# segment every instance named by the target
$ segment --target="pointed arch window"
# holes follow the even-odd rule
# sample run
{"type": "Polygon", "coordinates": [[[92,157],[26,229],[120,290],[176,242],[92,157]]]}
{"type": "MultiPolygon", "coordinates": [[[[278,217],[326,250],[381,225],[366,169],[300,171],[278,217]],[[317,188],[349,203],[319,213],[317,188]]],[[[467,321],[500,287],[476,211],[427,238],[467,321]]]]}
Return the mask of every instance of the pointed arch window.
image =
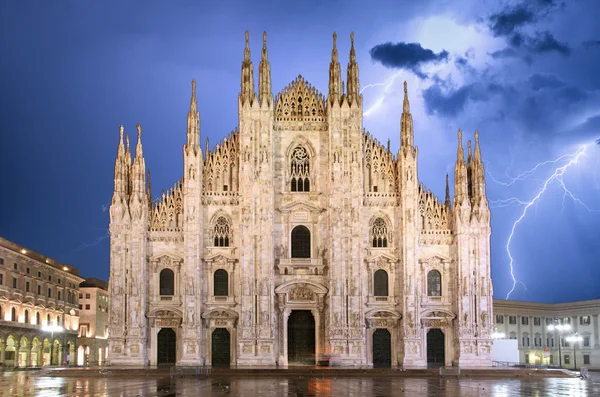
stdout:
{"type": "Polygon", "coordinates": [[[427,286],[428,296],[433,296],[437,297],[441,296],[441,275],[439,271],[435,270],[430,270],[427,275],[427,286]]]}
{"type": "Polygon", "coordinates": [[[226,270],[222,269],[217,269],[214,274],[214,296],[228,296],[228,274],[226,270]]]}
{"type": "Polygon", "coordinates": [[[174,295],[174,272],[170,269],[163,269],[160,273],[160,285],[159,287],[160,295],[170,295],[170,296],[174,295]]]}
{"type": "Polygon", "coordinates": [[[379,269],[374,274],[374,296],[388,296],[389,292],[388,291],[388,275],[385,270],[379,269]]]}
{"type": "Polygon", "coordinates": [[[294,228],[291,233],[291,258],[311,258],[311,248],[310,233],[309,229],[301,225],[294,228]]]}
{"type": "Polygon", "coordinates": [[[219,216],[214,223],[212,240],[213,238],[213,245],[217,247],[229,247],[231,243],[231,226],[228,220],[225,216],[219,216]]]}
{"type": "Polygon", "coordinates": [[[376,218],[373,223],[371,229],[372,247],[379,248],[383,248],[388,247],[389,235],[389,231],[388,226],[384,219],[380,218],[376,218]]]}
{"type": "Polygon", "coordinates": [[[291,192],[310,192],[310,158],[306,149],[301,146],[297,146],[292,152],[290,163],[291,171],[290,169],[291,184],[290,188],[291,192]]]}

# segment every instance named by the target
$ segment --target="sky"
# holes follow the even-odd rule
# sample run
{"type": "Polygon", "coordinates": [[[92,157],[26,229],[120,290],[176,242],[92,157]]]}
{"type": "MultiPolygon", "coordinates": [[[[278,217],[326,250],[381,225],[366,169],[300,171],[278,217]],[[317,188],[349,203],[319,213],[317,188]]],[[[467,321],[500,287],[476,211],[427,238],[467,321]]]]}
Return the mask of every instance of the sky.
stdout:
{"type": "Polygon", "coordinates": [[[248,29],[257,83],[263,31],[267,31],[274,96],[300,73],[326,95],[333,34],[336,30],[343,76],[348,63],[349,33],[354,32],[364,104],[364,127],[384,144],[389,138],[394,154],[398,150],[403,81],[407,81],[419,158],[419,179],[440,198],[444,195],[445,173],[453,174],[459,127],[467,140],[479,129],[492,217],[491,258],[495,297],[549,303],[600,298],[600,146],[594,143],[600,136],[600,29],[594,18],[600,14],[600,3],[595,0],[517,0],[513,1],[443,0],[365,2],[346,0],[288,2],[108,1],[99,2],[66,0],[56,2],[7,0],[0,3],[0,163],[2,178],[0,201],[0,235],[61,262],[76,266],[84,277],[109,278],[108,208],[113,191],[113,169],[120,124],[134,138],[137,122],[142,125],[145,162],[152,175],[152,195],[157,197],[181,178],[191,80],[196,78],[202,141],[208,136],[211,148],[236,127],[244,33],[248,29]],[[517,284],[510,276],[511,263],[517,284]]]}

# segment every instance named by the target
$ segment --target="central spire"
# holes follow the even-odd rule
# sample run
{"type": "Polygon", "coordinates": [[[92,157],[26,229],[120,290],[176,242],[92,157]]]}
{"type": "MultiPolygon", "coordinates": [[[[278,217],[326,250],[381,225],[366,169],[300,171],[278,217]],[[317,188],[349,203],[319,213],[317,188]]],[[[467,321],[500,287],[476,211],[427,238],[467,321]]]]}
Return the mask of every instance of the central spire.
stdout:
{"type": "Polygon", "coordinates": [[[414,136],[413,127],[412,116],[410,112],[410,107],[408,97],[407,83],[405,80],[404,85],[404,93],[403,110],[401,118],[401,147],[409,148],[414,146],[414,136]]]}
{"type": "Polygon", "coordinates": [[[244,60],[242,64],[241,83],[241,90],[240,97],[242,105],[246,103],[252,103],[255,97],[254,84],[253,66],[251,60],[250,53],[249,40],[249,34],[247,30],[245,33],[245,39],[244,60]]]}
{"type": "Polygon", "coordinates": [[[337,35],[334,31],[333,37],[333,41],[332,58],[330,63],[329,74],[329,87],[328,100],[330,104],[337,103],[339,104],[341,93],[341,68],[338,59],[338,54],[336,45],[337,35]]]}
{"type": "Polygon", "coordinates": [[[263,44],[261,61],[259,67],[259,97],[261,105],[265,103],[268,107],[273,103],[273,99],[271,89],[271,75],[270,64],[268,59],[267,42],[267,33],[263,31],[263,44]]]}
{"type": "Polygon", "coordinates": [[[192,82],[192,93],[190,101],[190,109],[188,113],[187,130],[187,139],[186,146],[187,150],[192,149],[196,154],[198,150],[200,143],[200,126],[199,113],[197,110],[196,87],[196,81],[195,78],[192,82]]]}

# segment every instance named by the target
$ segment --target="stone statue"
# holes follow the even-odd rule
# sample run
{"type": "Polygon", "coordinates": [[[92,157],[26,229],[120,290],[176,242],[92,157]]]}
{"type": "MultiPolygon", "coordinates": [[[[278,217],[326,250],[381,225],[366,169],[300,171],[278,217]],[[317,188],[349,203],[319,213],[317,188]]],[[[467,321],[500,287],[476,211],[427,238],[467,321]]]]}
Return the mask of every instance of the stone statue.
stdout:
{"type": "Polygon", "coordinates": [[[193,326],[194,324],[194,311],[193,309],[189,309],[188,312],[188,324],[189,326],[193,326]]]}
{"type": "Polygon", "coordinates": [[[193,280],[191,279],[189,279],[187,283],[186,292],[186,293],[188,296],[192,296],[194,293],[193,280]]]}
{"type": "Polygon", "coordinates": [[[137,310],[135,306],[133,306],[132,309],[132,326],[137,326],[138,324],[138,315],[137,310]]]}

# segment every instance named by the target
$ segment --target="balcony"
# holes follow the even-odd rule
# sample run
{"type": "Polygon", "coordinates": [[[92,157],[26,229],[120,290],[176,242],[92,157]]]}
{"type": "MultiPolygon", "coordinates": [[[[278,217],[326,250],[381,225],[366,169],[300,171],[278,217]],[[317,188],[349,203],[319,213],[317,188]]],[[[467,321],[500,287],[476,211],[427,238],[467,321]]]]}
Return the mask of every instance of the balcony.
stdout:
{"type": "Polygon", "coordinates": [[[367,302],[367,306],[372,307],[392,307],[396,305],[396,301],[395,297],[391,296],[368,296],[367,302]]]}
{"type": "Polygon", "coordinates": [[[230,295],[226,296],[211,296],[209,297],[209,301],[207,303],[208,305],[223,306],[235,306],[236,302],[235,301],[234,296],[230,295]]]}
{"type": "Polygon", "coordinates": [[[281,258],[279,262],[276,266],[280,275],[323,275],[325,266],[322,258],[281,258]]]}

